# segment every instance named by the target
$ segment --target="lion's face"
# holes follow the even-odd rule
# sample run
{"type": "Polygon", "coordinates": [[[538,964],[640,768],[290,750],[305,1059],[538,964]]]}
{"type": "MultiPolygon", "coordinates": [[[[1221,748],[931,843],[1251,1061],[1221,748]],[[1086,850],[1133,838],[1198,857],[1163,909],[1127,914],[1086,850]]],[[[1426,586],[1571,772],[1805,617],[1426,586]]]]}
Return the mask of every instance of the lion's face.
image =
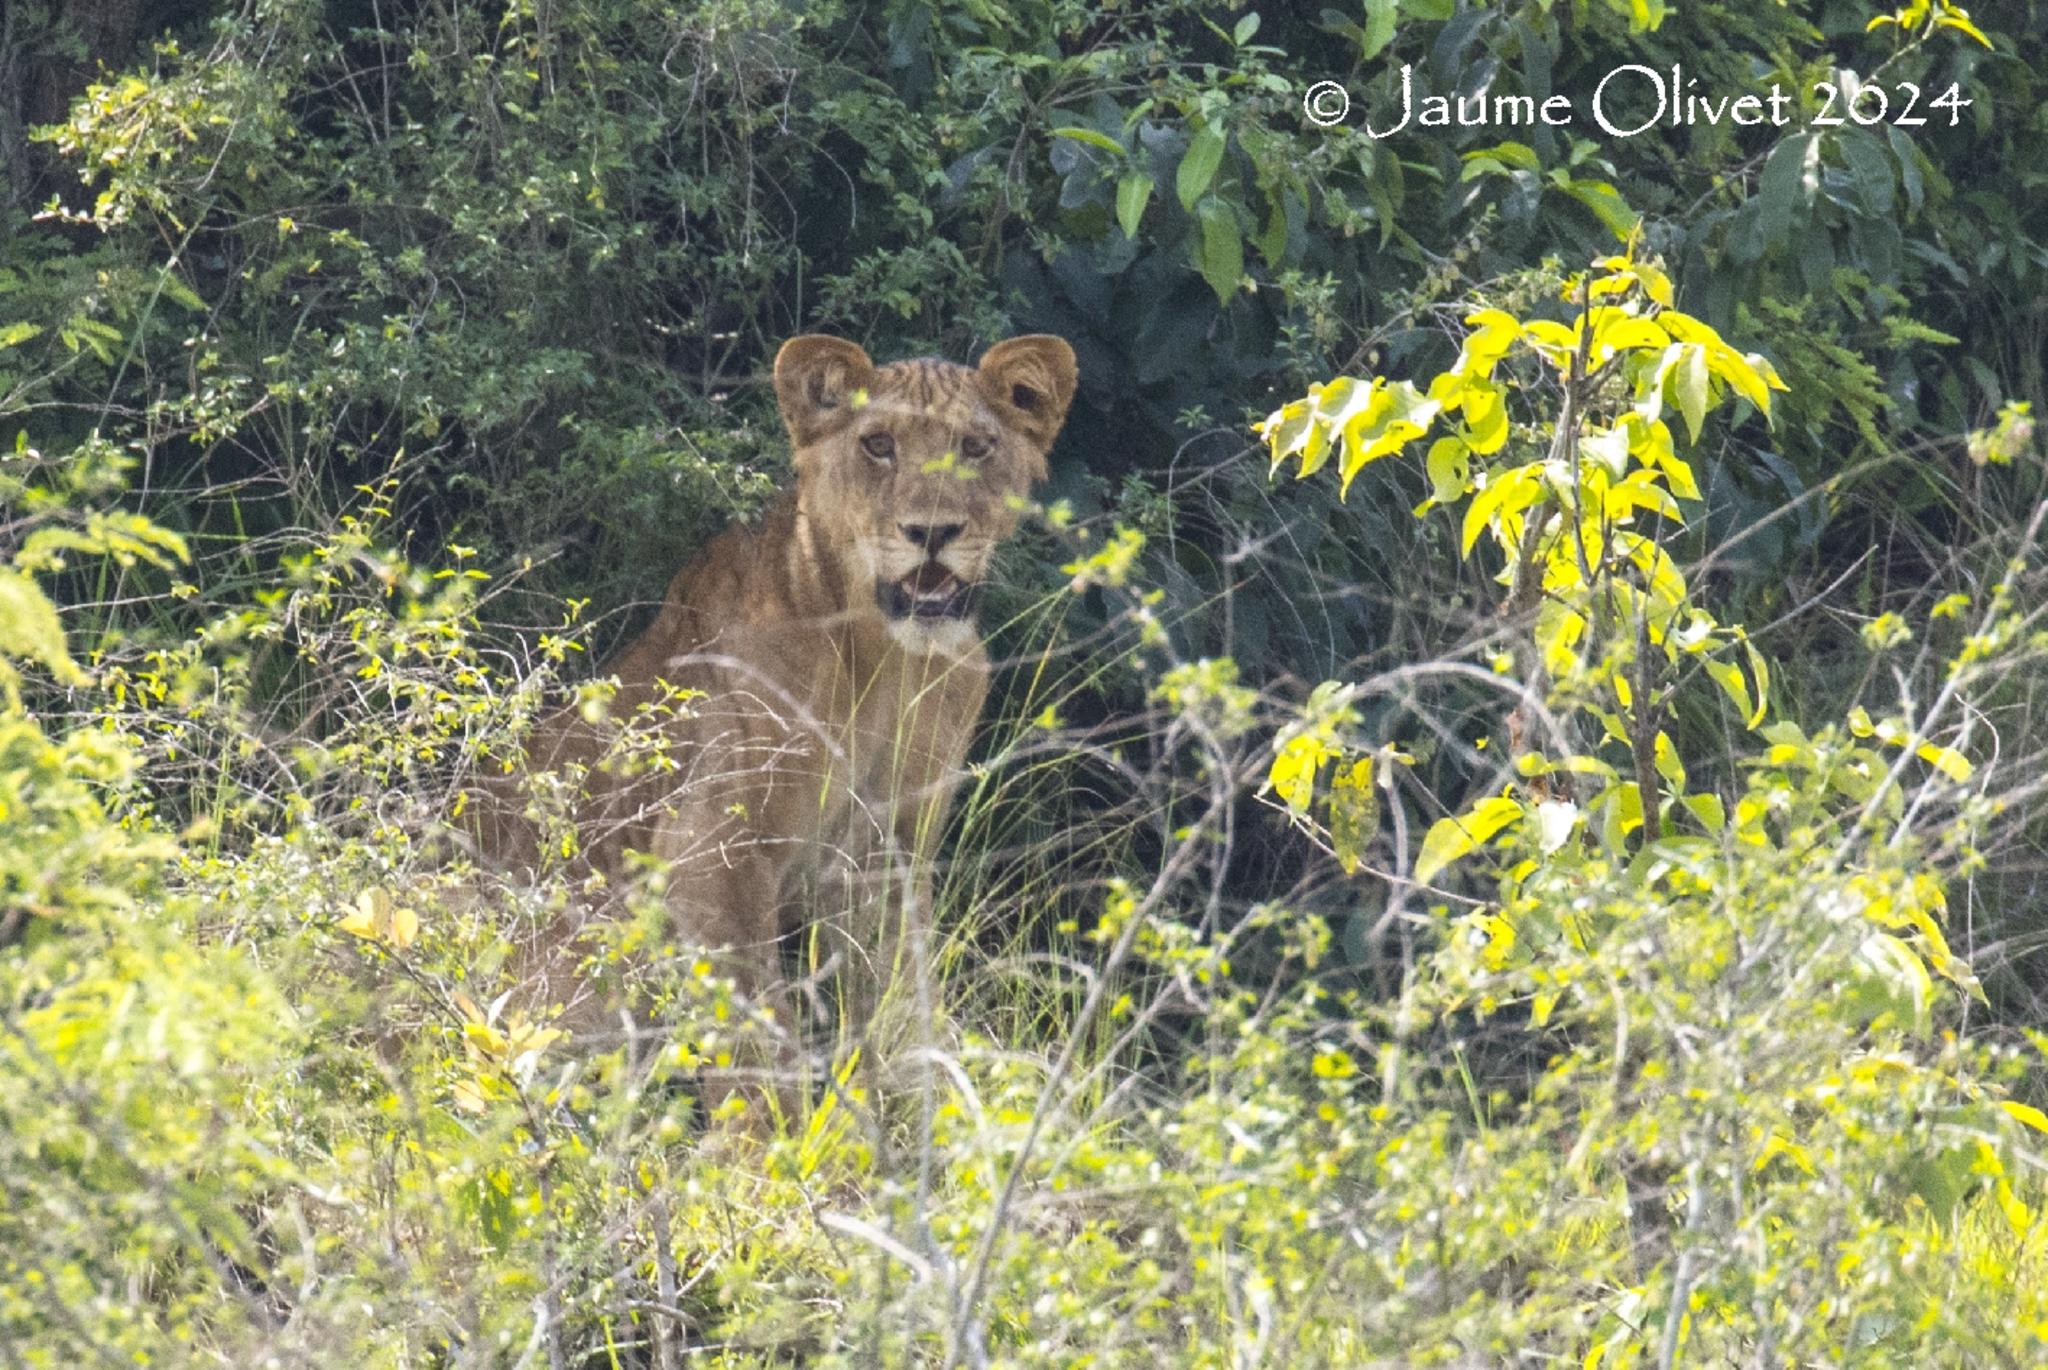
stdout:
{"type": "Polygon", "coordinates": [[[1012,339],[989,350],[974,369],[928,358],[876,367],[859,347],[839,339],[807,334],[785,344],[775,361],[777,396],[794,445],[799,505],[809,525],[828,541],[835,559],[858,584],[847,589],[855,611],[881,615],[895,640],[909,651],[959,653],[975,640],[971,616],[995,547],[1014,530],[1033,482],[1046,475],[1045,458],[1071,402],[1076,378],[1074,356],[1065,341],[1042,334],[1012,339]]]}

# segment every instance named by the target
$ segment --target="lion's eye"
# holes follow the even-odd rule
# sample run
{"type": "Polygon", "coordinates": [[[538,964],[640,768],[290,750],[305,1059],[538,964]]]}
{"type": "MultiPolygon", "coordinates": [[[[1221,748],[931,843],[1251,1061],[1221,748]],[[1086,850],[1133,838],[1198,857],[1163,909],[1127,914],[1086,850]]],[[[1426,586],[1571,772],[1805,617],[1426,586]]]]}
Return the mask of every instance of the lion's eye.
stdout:
{"type": "Polygon", "coordinates": [[[974,435],[967,435],[960,440],[960,455],[971,461],[979,461],[988,455],[993,446],[987,439],[974,435]]]}
{"type": "Polygon", "coordinates": [[[893,437],[885,432],[875,432],[861,438],[861,447],[872,458],[881,462],[893,461],[896,449],[893,437]]]}

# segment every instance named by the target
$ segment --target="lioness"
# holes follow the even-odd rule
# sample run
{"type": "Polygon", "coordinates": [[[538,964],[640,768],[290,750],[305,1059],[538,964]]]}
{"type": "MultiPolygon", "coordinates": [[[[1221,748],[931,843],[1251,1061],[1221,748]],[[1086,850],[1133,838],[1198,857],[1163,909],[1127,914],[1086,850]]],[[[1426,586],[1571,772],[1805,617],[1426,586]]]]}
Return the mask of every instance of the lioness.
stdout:
{"type": "MultiPolygon", "coordinates": [[[[931,856],[987,691],[988,659],[971,615],[995,545],[1012,532],[1074,396],[1077,369],[1070,346],[1052,335],[1021,336],[989,348],[975,369],[929,358],[876,366],[856,344],[811,334],[787,341],[774,362],[775,393],[793,448],[796,481],[757,525],[728,528],[675,577],[654,625],[611,663],[613,718],[653,718],[655,756],[624,767],[605,760],[606,734],[567,707],[542,722],[528,747],[528,769],[581,775],[589,788],[574,810],[579,864],[615,882],[638,851],[661,865],[672,937],[709,950],[738,987],[790,1023],[777,941],[811,922],[834,936],[842,965],[841,1021],[861,1023],[895,958],[902,916],[927,908],[931,856]],[[670,711],[675,690],[697,692],[670,711]]],[[[479,833],[486,856],[501,865],[534,865],[541,854],[538,828],[511,780],[500,786],[479,833]]],[[[561,928],[524,965],[546,1003],[577,999],[574,928],[561,928]]]]}

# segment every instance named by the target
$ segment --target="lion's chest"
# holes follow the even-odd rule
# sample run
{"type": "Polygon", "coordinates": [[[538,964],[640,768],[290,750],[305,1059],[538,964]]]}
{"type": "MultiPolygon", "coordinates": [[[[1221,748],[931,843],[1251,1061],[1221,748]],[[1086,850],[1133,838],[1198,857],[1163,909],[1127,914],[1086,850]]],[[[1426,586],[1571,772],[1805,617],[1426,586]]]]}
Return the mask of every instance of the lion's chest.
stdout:
{"type": "Polygon", "coordinates": [[[985,690],[985,669],[894,653],[885,665],[864,678],[855,673],[833,703],[831,735],[825,740],[827,782],[819,789],[819,838],[828,843],[841,833],[853,844],[916,844],[920,822],[941,818],[980,714],[985,690]]]}
{"type": "Polygon", "coordinates": [[[651,807],[661,815],[645,847],[681,872],[746,863],[772,883],[786,914],[811,901],[802,891],[872,874],[900,860],[919,866],[931,860],[985,700],[988,665],[979,652],[964,660],[877,649],[865,657],[831,634],[780,635],[733,642],[734,652],[688,678],[697,694],[672,726],[667,801],[651,807]]]}
{"type": "Polygon", "coordinates": [[[986,666],[980,661],[960,662],[892,653],[872,670],[838,670],[819,702],[819,728],[800,742],[806,760],[779,784],[781,805],[803,836],[792,863],[806,867],[867,865],[878,852],[894,850],[908,856],[928,855],[961,769],[986,693],[986,666]]]}

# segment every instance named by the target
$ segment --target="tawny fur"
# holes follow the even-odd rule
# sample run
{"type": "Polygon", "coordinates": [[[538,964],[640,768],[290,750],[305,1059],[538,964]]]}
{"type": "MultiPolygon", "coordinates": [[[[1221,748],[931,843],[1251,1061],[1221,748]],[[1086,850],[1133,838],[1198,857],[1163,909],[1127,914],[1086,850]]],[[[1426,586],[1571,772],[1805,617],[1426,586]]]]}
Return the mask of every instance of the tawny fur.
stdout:
{"type": "MultiPolygon", "coordinates": [[[[526,770],[580,776],[586,791],[574,800],[575,864],[613,889],[626,884],[630,852],[652,857],[663,870],[670,936],[679,944],[707,949],[740,991],[790,1023],[778,939],[814,923],[843,972],[842,1015],[857,1020],[869,1010],[897,961],[903,918],[928,912],[932,858],[987,691],[989,662],[979,633],[957,607],[925,617],[889,613],[886,587],[979,586],[995,546],[1012,532],[1075,390],[1074,356],[1063,340],[1037,335],[998,344],[975,369],[927,359],[877,367],[851,342],[808,335],[785,344],[775,363],[777,398],[792,441],[797,482],[756,525],[728,528],[675,578],[655,623],[607,667],[619,685],[607,711],[612,720],[646,719],[661,767],[617,765],[616,727],[595,726],[570,707],[542,721],[528,747],[526,770]],[[671,690],[695,693],[670,711],[671,690]]],[[[526,776],[495,782],[478,831],[487,860],[509,870],[542,865],[542,836],[526,800],[526,776]]],[[[538,941],[522,969],[540,1002],[579,1005],[571,1020],[594,1025],[618,1009],[577,979],[575,922],[538,941]]]]}

